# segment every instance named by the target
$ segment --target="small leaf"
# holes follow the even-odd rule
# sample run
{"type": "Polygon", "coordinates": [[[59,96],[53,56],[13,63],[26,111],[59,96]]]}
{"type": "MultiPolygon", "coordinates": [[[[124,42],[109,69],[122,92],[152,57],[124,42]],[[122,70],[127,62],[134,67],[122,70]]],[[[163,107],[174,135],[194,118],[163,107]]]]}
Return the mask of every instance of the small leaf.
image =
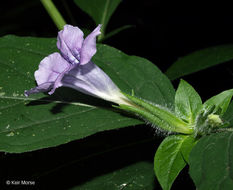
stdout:
{"type": "Polygon", "coordinates": [[[186,121],[190,124],[192,125],[194,124],[198,114],[200,111],[202,107],[202,101],[200,97],[193,87],[185,81],[183,80],[181,80],[181,81],[178,88],[176,92],[175,99],[175,111],[178,116],[186,121]]]}
{"type": "Polygon", "coordinates": [[[233,95],[233,89],[229,90],[227,90],[217,95],[212,97],[206,101],[203,105],[205,110],[208,111],[214,108],[212,112],[212,113],[216,113],[220,115],[221,116],[225,113],[228,107],[230,102],[233,95]]]}
{"type": "Polygon", "coordinates": [[[233,189],[233,147],[233,132],[225,132],[221,133],[217,133],[202,137],[193,149],[190,154],[190,174],[198,190],[205,190],[209,189],[214,190],[228,190],[233,189]]]}
{"type": "Polygon", "coordinates": [[[194,52],[188,55],[178,59],[174,64],[170,66],[170,68],[166,71],[166,75],[172,80],[179,78],[179,77],[187,75],[207,68],[229,61],[233,59],[233,45],[223,45],[219,46],[211,47],[194,52]]]}
{"type": "Polygon", "coordinates": [[[82,10],[90,15],[95,22],[97,24],[95,25],[102,24],[102,32],[101,36],[104,36],[105,29],[113,13],[119,4],[120,4],[121,0],[74,0],[74,1],[82,10]]]}
{"type": "Polygon", "coordinates": [[[138,162],[136,163],[128,166],[106,174],[101,176],[96,177],[85,183],[76,187],[70,188],[73,190],[95,190],[93,189],[100,190],[143,190],[153,190],[155,187],[154,181],[153,166],[151,163],[147,162],[138,162]]]}
{"type": "Polygon", "coordinates": [[[194,144],[194,140],[192,136],[187,135],[173,135],[164,139],[157,150],[154,160],[154,167],[155,173],[159,182],[164,190],[169,190],[171,187],[174,181],[180,172],[185,166],[186,164],[185,160],[188,160],[188,156],[194,144]]]}

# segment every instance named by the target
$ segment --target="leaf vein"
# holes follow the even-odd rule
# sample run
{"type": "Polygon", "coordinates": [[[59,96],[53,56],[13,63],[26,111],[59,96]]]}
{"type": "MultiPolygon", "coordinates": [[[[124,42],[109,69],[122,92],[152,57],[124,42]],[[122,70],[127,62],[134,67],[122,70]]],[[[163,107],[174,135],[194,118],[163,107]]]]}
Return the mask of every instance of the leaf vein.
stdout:
{"type": "MultiPolygon", "coordinates": [[[[19,126],[16,128],[14,128],[14,130],[23,129],[28,127],[35,126],[41,124],[43,124],[56,121],[67,118],[74,116],[78,116],[77,115],[92,111],[93,110],[97,108],[89,108],[91,109],[80,111],[82,112],[78,112],[71,114],[66,114],[65,116],[55,117],[57,118],[43,120],[37,121],[36,122],[23,125],[19,126]]],[[[9,132],[12,130],[8,131],[10,130],[4,130],[0,132],[0,134],[2,133],[9,132]]]]}
{"type": "Polygon", "coordinates": [[[21,48],[9,46],[0,46],[0,48],[5,48],[3,49],[7,48],[10,49],[8,48],[12,49],[19,50],[27,52],[34,54],[36,54],[42,56],[46,56],[49,54],[39,52],[37,51],[33,51],[32,49],[22,48],[21,46],[21,48]]]}
{"type": "MultiPolygon", "coordinates": [[[[21,102],[17,102],[17,103],[5,106],[1,106],[0,109],[1,111],[8,108],[11,108],[18,105],[19,104],[23,103],[25,101],[19,101],[21,102]]],[[[0,97],[1,99],[1,95],[0,97]]]]}

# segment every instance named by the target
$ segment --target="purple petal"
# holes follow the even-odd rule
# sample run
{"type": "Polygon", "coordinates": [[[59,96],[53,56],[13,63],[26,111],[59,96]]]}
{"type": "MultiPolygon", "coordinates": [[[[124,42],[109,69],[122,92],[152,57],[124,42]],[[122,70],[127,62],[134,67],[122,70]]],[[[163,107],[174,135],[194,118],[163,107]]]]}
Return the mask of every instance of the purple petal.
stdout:
{"type": "Polygon", "coordinates": [[[89,62],[96,52],[96,38],[100,33],[101,35],[100,28],[101,30],[101,25],[98,25],[96,29],[91,33],[87,36],[83,42],[83,43],[80,55],[81,58],[80,63],[82,65],[87,64],[89,62]]]}
{"type": "Polygon", "coordinates": [[[29,90],[25,90],[24,94],[27,98],[30,94],[34,94],[42,92],[46,92],[52,88],[53,84],[54,83],[44,83],[36,87],[29,90]]]}
{"type": "Polygon", "coordinates": [[[61,30],[58,34],[57,40],[57,45],[58,49],[61,51],[62,56],[66,59],[71,63],[75,64],[79,63],[80,55],[80,51],[82,47],[83,41],[83,33],[78,27],[74,27],[70,25],[65,25],[63,30],[61,30]]]}
{"type": "Polygon", "coordinates": [[[45,92],[51,90],[50,93],[52,93],[54,92],[56,88],[60,87],[62,85],[61,80],[65,73],[65,72],[69,71],[70,67],[70,64],[64,59],[62,57],[59,53],[54,53],[44,58],[40,63],[39,68],[35,73],[35,78],[38,85],[38,87],[36,87],[30,90],[26,91],[25,92],[26,97],[27,96],[34,93],[45,92]]]}
{"type": "Polygon", "coordinates": [[[64,69],[58,76],[54,82],[53,87],[49,92],[48,94],[50,95],[54,93],[56,89],[57,88],[61,86],[62,86],[61,80],[63,79],[64,75],[72,69],[75,65],[72,65],[68,64],[67,68],[64,69]]]}
{"type": "Polygon", "coordinates": [[[69,65],[69,63],[65,60],[64,60],[60,54],[56,52],[46,57],[41,61],[39,65],[39,69],[35,72],[35,78],[38,85],[48,82],[55,82],[55,81],[58,77],[69,65]]]}

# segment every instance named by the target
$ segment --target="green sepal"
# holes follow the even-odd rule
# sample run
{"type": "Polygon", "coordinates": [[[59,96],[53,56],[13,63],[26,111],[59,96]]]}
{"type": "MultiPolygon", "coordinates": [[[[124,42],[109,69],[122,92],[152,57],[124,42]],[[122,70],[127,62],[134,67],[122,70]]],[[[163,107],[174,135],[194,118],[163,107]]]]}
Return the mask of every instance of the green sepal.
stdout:
{"type": "Polygon", "coordinates": [[[116,106],[114,106],[120,109],[125,110],[137,115],[138,116],[143,119],[151,123],[156,125],[157,126],[158,126],[163,129],[169,131],[171,130],[169,126],[166,122],[164,122],[159,118],[148,112],[143,110],[143,109],[130,106],[122,104],[122,105],[118,106],[120,107],[116,106]]]}
{"type": "Polygon", "coordinates": [[[119,105],[119,109],[125,110],[135,114],[154,125],[158,126],[157,127],[167,131],[176,132],[186,134],[192,134],[194,129],[190,127],[187,123],[180,119],[174,114],[169,111],[168,109],[158,105],[154,105],[139,98],[123,93],[128,99],[132,101],[135,105],[130,106],[126,105],[119,105]]]}

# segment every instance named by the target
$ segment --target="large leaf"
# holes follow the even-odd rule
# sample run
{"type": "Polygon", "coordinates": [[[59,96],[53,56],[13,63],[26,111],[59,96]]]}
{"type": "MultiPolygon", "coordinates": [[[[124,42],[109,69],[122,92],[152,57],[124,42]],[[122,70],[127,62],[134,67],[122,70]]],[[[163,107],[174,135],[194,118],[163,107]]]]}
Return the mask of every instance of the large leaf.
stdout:
{"type": "MultiPolygon", "coordinates": [[[[127,117],[113,110],[106,102],[96,99],[67,88],[59,88],[53,96],[49,96],[42,94],[33,95],[28,98],[24,97],[23,93],[25,89],[29,89],[36,85],[33,74],[38,67],[39,61],[52,52],[57,51],[55,39],[22,38],[13,36],[7,36],[0,39],[0,65],[1,69],[0,82],[0,118],[1,122],[0,129],[0,150],[8,152],[21,152],[34,150],[47,147],[55,146],[88,136],[98,132],[142,123],[142,121],[127,117]]],[[[93,60],[98,65],[104,70],[123,91],[129,92],[133,89],[137,95],[154,102],[172,107],[174,99],[174,90],[169,80],[152,63],[145,59],[133,56],[128,56],[120,51],[105,45],[98,45],[98,52],[93,60]]]]}
{"type": "Polygon", "coordinates": [[[133,164],[110,173],[108,173],[102,176],[96,177],[86,183],[83,184],[76,187],[72,188],[72,190],[91,190],[95,189],[108,190],[140,190],[153,190],[155,185],[154,181],[153,164],[148,162],[138,162],[134,164],[133,164]]]}
{"type": "Polygon", "coordinates": [[[163,189],[164,190],[169,190],[171,187],[174,181],[180,172],[185,166],[189,156],[189,154],[194,144],[194,139],[192,136],[184,135],[173,135],[164,139],[157,150],[154,160],[154,168],[156,176],[163,189]]]}
{"type": "Polygon", "coordinates": [[[217,46],[204,49],[194,52],[186,56],[179,58],[166,72],[167,76],[172,80],[179,78],[179,77],[187,75],[207,68],[229,61],[233,59],[233,45],[220,45],[222,46],[217,46]]]}
{"type": "Polygon", "coordinates": [[[102,32],[104,33],[106,27],[108,22],[112,15],[115,10],[121,1],[122,0],[74,0],[74,1],[82,10],[90,15],[97,25],[98,24],[102,24],[102,32]]]}
{"type": "Polygon", "coordinates": [[[202,107],[202,101],[199,95],[192,86],[185,81],[183,80],[181,80],[181,81],[178,88],[176,92],[175,99],[175,110],[177,115],[191,124],[194,124],[197,116],[202,107]]]}
{"type": "Polygon", "coordinates": [[[190,154],[190,174],[198,190],[203,190],[209,189],[214,190],[226,190],[233,189],[233,132],[225,132],[223,133],[219,133],[208,136],[202,137],[193,149],[190,154]]]}

